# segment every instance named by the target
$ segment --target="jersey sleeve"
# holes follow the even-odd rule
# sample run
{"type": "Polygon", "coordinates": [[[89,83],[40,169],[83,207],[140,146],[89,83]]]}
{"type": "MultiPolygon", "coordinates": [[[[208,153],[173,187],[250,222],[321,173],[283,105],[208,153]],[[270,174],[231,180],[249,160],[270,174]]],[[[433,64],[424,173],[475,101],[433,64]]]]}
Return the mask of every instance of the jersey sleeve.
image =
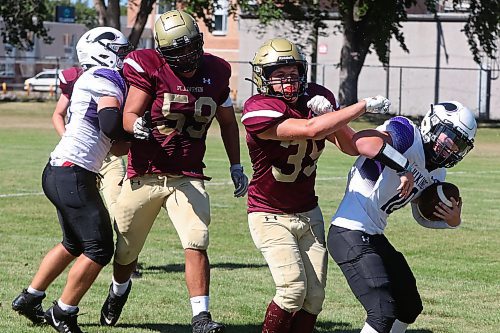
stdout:
{"type": "Polygon", "coordinates": [[[118,72],[114,70],[106,68],[101,68],[96,70],[93,74],[94,78],[89,84],[88,88],[94,97],[97,103],[102,96],[115,97],[119,102],[121,106],[123,106],[126,94],[126,84],[124,80],[118,72]]]}
{"type": "Polygon", "coordinates": [[[286,108],[285,103],[277,99],[270,98],[264,99],[255,99],[251,98],[245,103],[243,113],[241,120],[248,133],[253,134],[258,134],[263,132],[281,122],[285,119],[286,108]]]}
{"type": "Polygon", "coordinates": [[[379,130],[388,132],[391,137],[392,141],[392,145],[399,153],[403,154],[413,145],[414,139],[414,128],[408,119],[403,117],[395,117],[388,120],[382,125],[377,128],[379,130]]]}
{"type": "Polygon", "coordinates": [[[138,54],[139,51],[134,51],[129,54],[124,61],[123,71],[125,79],[129,86],[133,86],[145,92],[151,96],[154,96],[156,89],[153,85],[155,81],[150,73],[149,68],[147,64],[147,57],[143,57],[138,54]]]}

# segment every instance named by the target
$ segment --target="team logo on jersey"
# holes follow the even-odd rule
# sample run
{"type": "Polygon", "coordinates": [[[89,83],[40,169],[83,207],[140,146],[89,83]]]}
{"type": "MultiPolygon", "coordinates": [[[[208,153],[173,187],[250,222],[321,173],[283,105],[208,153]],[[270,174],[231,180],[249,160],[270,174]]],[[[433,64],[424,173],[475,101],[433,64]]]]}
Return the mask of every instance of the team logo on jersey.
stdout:
{"type": "Polygon", "coordinates": [[[188,87],[180,86],[180,85],[176,87],[177,91],[189,92],[193,92],[202,93],[204,89],[202,88],[204,87],[188,87]]]}
{"type": "Polygon", "coordinates": [[[203,78],[203,83],[206,84],[211,85],[211,78],[203,78]]]}

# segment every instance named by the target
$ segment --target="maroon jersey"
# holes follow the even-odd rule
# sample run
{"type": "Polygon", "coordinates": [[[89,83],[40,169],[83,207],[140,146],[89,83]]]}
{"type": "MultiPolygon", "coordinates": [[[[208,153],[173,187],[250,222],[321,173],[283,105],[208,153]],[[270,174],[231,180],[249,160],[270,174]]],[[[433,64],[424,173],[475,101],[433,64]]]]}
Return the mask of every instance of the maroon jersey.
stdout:
{"type": "Polygon", "coordinates": [[[61,90],[61,93],[69,99],[71,98],[71,93],[72,95],[74,85],[76,81],[81,75],[84,72],[82,68],[78,67],[71,67],[60,72],[59,75],[59,86],[61,90]]]}
{"type": "Polygon", "coordinates": [[[306,105],[307,101],[316,95],[323,95],[337,108],[337,103],[333,94],[327,89],[316,84],[310,83],[304,95],[300,97],[294,108],[285,103],[282,99],[260,95],[255,95],[245,102],[242,121],[247,131],[246,139],[253,168],[253,176],[248,188],[248,212],[291,213],[307,212],[317,206],[318,202],[315,192],[316,162],[325,146],[325,140],[295,140],[289,141],[267,140],[260,139],[257,135],[289,118],[308,119],[313,116],[306,105]]]}
{"type": "Polygon", "coordinates": [[[229,97],[229,79],[231,75],[230,65],[221,58],[205,53],[202,59],[202,63],[192,78],[186,78],[176,75],[170,68],[164,59],[155,50],[147,49],[131,52],[124,61],[124,75],[128,84],[142,90],[151,96],[153,100],[150,108],[154,139],[148,141],[142,140],[134,140],[129,151],[127,172],[129,178],[148,173],[171,173],[203,178],[203,159],[206,148],[205,144],[207,131],[216,113],[217,107],[223,104],[229,97]]]}

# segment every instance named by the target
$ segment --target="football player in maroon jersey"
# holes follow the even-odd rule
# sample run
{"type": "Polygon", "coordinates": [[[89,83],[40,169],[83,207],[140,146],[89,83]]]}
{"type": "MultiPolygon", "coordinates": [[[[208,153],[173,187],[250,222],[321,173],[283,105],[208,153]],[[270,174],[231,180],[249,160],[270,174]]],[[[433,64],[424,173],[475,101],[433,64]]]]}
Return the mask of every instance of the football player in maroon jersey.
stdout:
{"type": "Polygon", "coordinates": [[[250,231],[256,247],[261,251],[271,271],[276,287],[276,293],[266,312],[262,332],[269,333],[307,333],[313,331],[317,316],[321,312],[325,293],[327,266],[327,253],[325,241],[324,223],[315,190],[316,163],[325,146],[325,140],[331,141],[347,154],[356,155],[357,151],[350,141],[354,132],[347,123],[367,112],[387,112],[390,102],[382,96],[365,99],[355,104],[339,110],[339,106],[332,92],[322,86],[312,83],[307,84],[307,63],[297,46],[282,37],[267,41],[259,48],[253,60],[253,79],[259,93],[245,102],[242,121],[247,131],[246,139],[254,171],[248,192],[248,218],[250,231]]]}
{"type": "Polygon", "coordinates": [[[156,50],[139,50],[131,53],[125,61],[124,74],[130,87],[124,111],[124,129],[139,139],[133,141],[128,156],[127,178],[124,182],[115,211],[115,217],[118,233],[114,262],[113,281],[101,312],[101,325],[115,325],[130,291],[131,285],[130,275],[150,229],[162,207],[166,210],[178,234],[185,252],[185,277],[193,312],[192,326],[195,333],[222,332],[225,325],[212,321],[209,309],[209,291],[210,271],[207,250],[209,243],[208,227],[210,222],[209,198],[203,182],[209,179],[203,172],[205,166],[203,162],[207,131],[215,117],[219,123],[222,137],[229,160],[231,177],[235,186],[234,196],[239,197],[246,195],[248,181],[241,166],[238,129],[230,96],[229,81],[231,70],[229,64],[221,58],[203,52],[203,37],[193,17],[181,11],[173,10],[160,15],[155,25],[156,50]]]}

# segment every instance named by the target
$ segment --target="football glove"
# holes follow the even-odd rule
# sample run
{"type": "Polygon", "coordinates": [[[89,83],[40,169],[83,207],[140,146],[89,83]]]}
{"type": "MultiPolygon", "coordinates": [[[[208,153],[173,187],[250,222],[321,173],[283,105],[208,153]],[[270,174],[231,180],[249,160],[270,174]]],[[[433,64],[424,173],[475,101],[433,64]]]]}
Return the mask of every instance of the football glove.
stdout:
{"type": "Polygon", "coordinates": [[[323,96],[319,95],[317,95],[310,99],[307,103],[307,107],[310,109],[314,116],[318,116],[324,114],[334,111],[334,109],[332,105],[328,99],[323,96]]]}
{"type": "Polygon", "coordinates": [[[240,164],[235,164],[231,165],[230,170],[231,178],[235,187],[234,196],[236,197],[240,197],[244,196],[247,192],[248,188],[248,179],[246,175],[244,174],[243,170],[243,166],[240,164]]]}
{"type": "Polygon", "coordinates": [[[380,95],[376,95],[378,96],[365,98],[363,99],[366,103],[366,104],[365,108],[367,113],[375,113],[384,114],[388,112],[391,104],[390,100],[380,95]]]}
{"type": "Polygon", "coordinates": [[[145,118],[146,115],[143,116],[136,119],[134,123],[133,128],[134,137],[137,139],[146,140],[150,140],[152,134],[152,130],[149,125],[148,127],[148,122],[145,118]]]}

